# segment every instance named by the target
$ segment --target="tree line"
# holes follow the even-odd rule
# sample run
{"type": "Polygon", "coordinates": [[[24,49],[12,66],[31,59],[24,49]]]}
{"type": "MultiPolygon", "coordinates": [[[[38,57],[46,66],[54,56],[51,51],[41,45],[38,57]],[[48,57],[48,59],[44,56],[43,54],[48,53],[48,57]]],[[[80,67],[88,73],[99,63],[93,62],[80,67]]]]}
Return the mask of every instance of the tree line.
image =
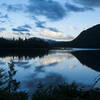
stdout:
{"type": "Polygon", "coordinates": [[[0,38],[0,48],[3,49],[33,49],[37,48],[41,49],[39,48],[43,49],[41,48],[47,49],[51,48],[51,47],[49,43],[44,41],[45,40],[33,38],[28,39],[24,39],[24,40],[20,38],[16,40],[16,39],[13,38],[12,40],[4,39],[5,38],[0,38]]]}

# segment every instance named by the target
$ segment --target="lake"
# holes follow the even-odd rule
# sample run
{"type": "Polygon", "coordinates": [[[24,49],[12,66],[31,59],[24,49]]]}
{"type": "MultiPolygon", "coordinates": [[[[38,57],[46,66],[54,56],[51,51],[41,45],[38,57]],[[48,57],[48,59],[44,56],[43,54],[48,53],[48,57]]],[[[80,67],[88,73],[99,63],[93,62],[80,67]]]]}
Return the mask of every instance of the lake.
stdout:
{"type": "Polygon", "coordinates": [[[85,85],[85,89],[90,89],[91,87],[95,88],[99,88],[100,86],[100,80],[99,82],[100,74],[100,51],[98,50],[58,50],[52,50],[47,53],[41,56],[37,55],[36,57],[19,57],[15,56],[1,57],[0,60],[0,69],[4,69],[4,72],[9,75],[10,80],[16,80],[16,83],[19,83],[19,85],[16,89],[17,91],[21,91],[26,92],[30,94],[35,92],[40,83],[45,87],[43,88],[45,88],[49,86],[56,86],[65,82],[69,84],[70,84],[73,82],[77,83],[82,88],[84,88],[85,85]],[[14,66],[13,67],[9,67],[9,63],[12,62],[13,62],[14,66]]]}

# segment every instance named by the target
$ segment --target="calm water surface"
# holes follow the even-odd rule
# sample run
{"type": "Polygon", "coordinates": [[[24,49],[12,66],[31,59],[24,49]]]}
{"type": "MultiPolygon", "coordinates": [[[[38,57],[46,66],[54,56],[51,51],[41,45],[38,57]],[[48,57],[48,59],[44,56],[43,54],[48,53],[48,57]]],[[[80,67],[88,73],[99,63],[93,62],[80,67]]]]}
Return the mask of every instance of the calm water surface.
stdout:
{"type": "MultiPolygon", "coordinates": [[[[77,84],[81,84],[89,86],[93,84],[94,84],[95,80],[98,80],[100,77],[100,52],[98,51],[85,51],[69,52],[66,50],[53,50],[55,51],[50,51],[49,54],[45,55],[41,57],[29,58],[28,56],[27,58],[23,57],[19,59],[18,57],[8,57],[0,58],[0,68],[4,68],[7,73],[9,70],[9,68],[8,63],[9,63],[11,59],[13,59],[14,65],[14,69],[16,72],[16,73],[13,78],[16,79],[17,82],[21,82],[17,91],[24,91],[32,93],[33,92],[37,89],[38,84],[40,83],[46,87],[51,86],[56,86],[56,85],[61,83],[66,82],[70,84],[73,82],[76,82],[77,84]]],[[[100,82],[98,81],[95,86],[96,87],[100,87],[100,82]]]]}

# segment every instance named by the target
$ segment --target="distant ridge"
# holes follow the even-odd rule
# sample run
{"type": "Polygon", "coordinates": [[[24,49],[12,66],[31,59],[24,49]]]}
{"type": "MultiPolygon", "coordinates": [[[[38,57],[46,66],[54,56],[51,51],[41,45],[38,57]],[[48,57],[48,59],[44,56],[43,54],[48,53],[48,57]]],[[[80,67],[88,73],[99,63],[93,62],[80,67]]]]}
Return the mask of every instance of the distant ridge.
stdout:
{"type": "Polygon", "coordinates": [[[96,25],[88,29],[83,31],[83,33],[82,31],[78,37],[76,37],[73,41],[72,40],[70,45],[71,47],[82,48],[100,48],[100,24],[99,24],[97,25],[96,25]]]}
{"type": "Polygon", "coordinates": [[[57,48],[55,47],[60,48],[60,47],[71,48],[100,48],[100,24],[99,24],[97,25],[96,25],[86,30],[85,30],[78,35],[74,40],[67,42],[62,41],[64,42],[56,42],[56,43],[53,47],[57,48]]]}

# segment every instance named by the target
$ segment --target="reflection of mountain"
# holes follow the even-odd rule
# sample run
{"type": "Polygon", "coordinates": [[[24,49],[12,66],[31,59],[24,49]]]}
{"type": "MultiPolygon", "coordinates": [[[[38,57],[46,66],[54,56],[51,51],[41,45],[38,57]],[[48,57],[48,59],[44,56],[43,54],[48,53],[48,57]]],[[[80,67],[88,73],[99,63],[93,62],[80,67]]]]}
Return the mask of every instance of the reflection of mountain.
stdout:
{"type": "MultiPolygon", "coordinates": [[[[12,62],[8,63],[8,67],[9,67],[7,72],[6,69],[2,67],[0,67],[0,94],[2,94],[1,90],[3,90],[3,92],[7,94],[12,93],[16,93],[18,88],[19,88],[20,82],[16,80],[15,76],[17,72],[15,69],[14,63],[11,61],[12,62]]],[[[2,100],[4,100],[3,98],[2,100]]]]}
{"type": "Polygon", "coordinates": [[[75,51],[77,52],[72,52],[73,55],[83,64],[97,71],[100,71],[100,51],[75,51]]]}

